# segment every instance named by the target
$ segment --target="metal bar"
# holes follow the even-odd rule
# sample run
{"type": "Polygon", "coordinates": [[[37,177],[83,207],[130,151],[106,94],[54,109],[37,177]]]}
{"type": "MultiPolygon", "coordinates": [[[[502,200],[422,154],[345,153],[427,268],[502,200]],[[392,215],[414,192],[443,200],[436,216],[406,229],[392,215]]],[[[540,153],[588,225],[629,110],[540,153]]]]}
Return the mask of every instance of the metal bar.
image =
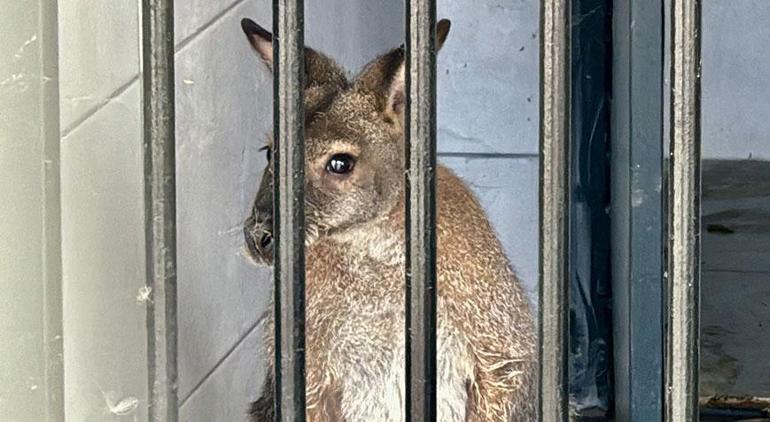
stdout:
{"type": "Polygon", "coordinates": [[[540,275],[539,298],[540,308],[539,331],[540,371],[539,394],[539,415],[542,422],[568,421],[568,335],[569,277],[568,246],[570,147],[570,17],[571,9],[570,0],[543,0],[541,12],[541,49],[540,172],[540,275]]]}
{"type": "Polygon", "coordinates": [[[406,4],[406,61],[405,76],[406,88],[405,129],[407,170],[406,175],[406,282],[406,409],[407,421],[435,421],[437,416],[436,403],[436,319],[437,305],[436,282],[436,199],[435,195],[436,141],[436,46],[435,39],[436,17],[436,0],[408,0],[406,4]]]}
{"type": "Polygon", "coordinates": [[[664,319],[663,312],[664,234],[663,167],[663,104],[664,32],[663,0],[631,0],[614,3],[612,135],[612,204],[611,208],[612,230],[612,277],[615,380],[616,386],[615,416],[618,421],[661,421],[663,417],[663,341],[664,319]]]}
{"type": "Polygon", "coordinates": [[[303,106],[304,62],[304,0],[275,0],[273,4],[274,22],[274,90],[276,100],[274,104],[274,132],[277,143],[274,158],[274,209],[275,253],[274,266],[275,288],[275,413],[277,421],[292,421],[301,422],[305,420],[305,266],[304,243],[304,114],[303,106]]]}
{"type": "Polygon", "coordinates": [[[666,422],[698,421],[699,321],[700,179],[700,2],[696,0],[673,0],[671,12],[671,120],[670,149],[671,153],[669,193],[668,308],[666,378],[666,422]]]}
{"type": "Polygon", "coordinates": [[[175,187],[174,43],[173,0],[142,0],[143,107],[145,179],[145,192],[147,285],[152,295],[147,308],[148,342],[148,365],[150,400],[149,407],[149,418],[153,421],[178,421],[177,380],[177,314],[176,291],[176,232],[175,187]]]}

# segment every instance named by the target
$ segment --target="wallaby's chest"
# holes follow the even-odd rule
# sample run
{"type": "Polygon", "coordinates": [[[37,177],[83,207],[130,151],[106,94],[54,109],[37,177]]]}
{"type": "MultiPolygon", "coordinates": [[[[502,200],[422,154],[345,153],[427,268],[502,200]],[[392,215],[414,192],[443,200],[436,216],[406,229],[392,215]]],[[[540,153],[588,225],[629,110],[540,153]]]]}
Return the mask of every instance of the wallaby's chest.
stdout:
{"type": "MultiPolygon", "coordinates": [[[[307,334],[316,338],[308,340],[319,343],[318,354],[313,356],[308,348],[308,365],[314,365],[320,373],[335,374],[341,392],[343,413],[347,422],[360,421],[404,421],[403,407],[405,396],[404,352],[405,348],[405,300],[403,271],[399,269],[360,265],[328,274],[308,275],[307,334]]],[[[468,360],[461,341],[450,327],[445,326],[445,318],[440,318],[439,342],[441,373],[439,381],[441,401],[440,413],[447,416],[441,420],[451,421],[456,419],[450,415],[463,415],[466,404],[465,382],[471,375],[472,365],[468,360]]]]}

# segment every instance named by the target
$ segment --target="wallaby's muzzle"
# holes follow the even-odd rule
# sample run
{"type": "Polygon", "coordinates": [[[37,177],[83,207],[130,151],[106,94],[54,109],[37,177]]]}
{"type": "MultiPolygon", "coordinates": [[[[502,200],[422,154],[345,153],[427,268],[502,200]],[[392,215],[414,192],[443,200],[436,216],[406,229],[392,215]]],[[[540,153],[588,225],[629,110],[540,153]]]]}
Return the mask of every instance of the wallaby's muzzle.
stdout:
{"type": "Polygon", "coordinates": [[[263,175],[261,184],[253,205],[251,214],[246,220],[244,224],[244,232],[246,248],[250,257],[259,264],[267,265],[271,265],[273,260],[273,222],[272,213],[273,199],[272,178],[270,172],[266,170],[263,175]]]}
{"type": "Polygon", "coordinates": [[[271,265],[273,257],[273,246],[272,219],[260,219],[254,216],[250,216],[246,221],[244,225],[244,233],[246,245],[249,254],[258,264],[271,265]]]}

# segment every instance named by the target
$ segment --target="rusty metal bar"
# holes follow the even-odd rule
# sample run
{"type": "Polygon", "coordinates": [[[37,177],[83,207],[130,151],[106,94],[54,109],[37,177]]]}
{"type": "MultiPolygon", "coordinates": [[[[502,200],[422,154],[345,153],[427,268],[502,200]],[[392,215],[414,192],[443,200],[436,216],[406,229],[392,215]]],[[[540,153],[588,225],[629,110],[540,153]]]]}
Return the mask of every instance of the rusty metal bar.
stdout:
{"type": "Polygon", "coordinates": [[[275,390],[276,421],[301,422],[305,420],[305,266],[304,243],[304,116],[303,104],[304,62],[304,0],[275,0],[273,4],[274,22],[274,109],[274,133],[277,147],[274,152],[274,207],[275,257],[274,261],[275,293],[274,299],[275,313],[275,390]]]}
{"type": "Polygon", "coordinates": [[[568,421],[568,354],[569,276],[568,246],[570,147],[570,27],[571,0],[543,0],[541,12],[541,43],[540,178],[540,227],[539,346],[540,357],[539,404],[539,420],[547,422],[568,421]]]}
{"type": "Polygon", "coordinates": [[[408,421],[435,421],[437,416],[436,403],[436,335],[437,324],[436,265],[436,198],[435,194],[436,144],[436,0],[407,0],[406,5],[406,67],[405,71],[406,89],[405,129],[407,170],[406,177],[406,323],[406,413],[408,421]]]}
{"type": "Polygon", "coordinates": [[[176,236],[175,183],[174,48],[173,0],[142,0],[143,103],[145,181],[147,286],[152,295],[147,307],[149,389],[150,393],[149,416],[150,421],[174,422],[178,420],[177,379],[176,236]]]}
{"type": "Polygon", "coordinates": [[[666,422],[698,421],[699,322],[700,242],[700,36],[700,2],[696,0],[673,0],[671,12],[671,111],[669,199],[668,291],[667,355],[666,364],[666,422]]]}

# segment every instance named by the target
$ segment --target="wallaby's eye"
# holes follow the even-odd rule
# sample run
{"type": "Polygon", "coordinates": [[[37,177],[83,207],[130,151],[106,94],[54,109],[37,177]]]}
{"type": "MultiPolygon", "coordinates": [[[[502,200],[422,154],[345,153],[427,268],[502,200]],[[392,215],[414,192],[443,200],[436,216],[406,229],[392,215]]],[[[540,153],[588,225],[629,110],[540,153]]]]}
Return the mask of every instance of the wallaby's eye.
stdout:
{"type": "Polygon", "coordinates": [[[327,163],[326,168],[328,172],[340,175],[350,173],[353,169],[355,165],[355,159],[351,155],[345,154],[334,154],[327,163]]]}

